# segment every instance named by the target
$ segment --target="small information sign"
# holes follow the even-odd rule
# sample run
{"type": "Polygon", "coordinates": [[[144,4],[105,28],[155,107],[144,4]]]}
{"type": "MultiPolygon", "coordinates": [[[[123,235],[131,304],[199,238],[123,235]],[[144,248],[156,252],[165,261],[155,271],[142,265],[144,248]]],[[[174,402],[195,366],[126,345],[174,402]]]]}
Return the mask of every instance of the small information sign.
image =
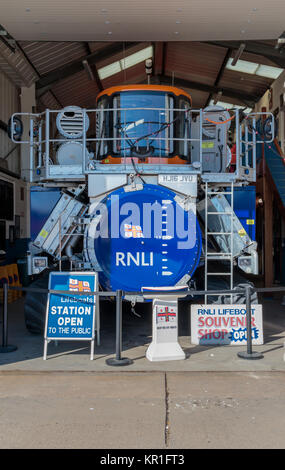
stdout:
{"type": "Polygon", "coordinates": [[[49,293],[46,314],[45,332],[44,359],[46,359],[47,351],[47,343],[52,340],[87,340],[91,341],[91,360],[93,359],[95,330],[97,330],[97,339],[99,332],[99,303],[96,295],[88,295],[89,292],[94,292],[98,291],[98,277],[96,272],[51,272],[49,279],[49,290],[62,291],[70,291],[70,294],[58,293],[49,293]]]}
{"type": "MultiPolygon", "coordinates": [[[[205,345],[218,344],[241,345],[247,343],[247,332],[246,309],[246,305],[241,304],[237,305],[219,305],[215,304],[199,305],[191,305],[191,343],[205,345]]],[[[251,326],[252,344],[257,345],[263,344],[263,332],[262,309],[262,305],[258,304],[251,304],[251,326]]]]}

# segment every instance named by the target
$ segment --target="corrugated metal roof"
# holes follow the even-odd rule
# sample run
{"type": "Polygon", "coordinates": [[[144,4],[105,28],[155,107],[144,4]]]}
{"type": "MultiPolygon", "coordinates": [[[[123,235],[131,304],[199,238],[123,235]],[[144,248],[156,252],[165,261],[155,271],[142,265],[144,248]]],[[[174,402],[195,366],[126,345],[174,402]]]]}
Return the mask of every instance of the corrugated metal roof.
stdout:
{"type": "Polygon", "coordinates": [[[73,105],[80,106],[84,108],[92,108],[96,106],[96,96],[99,91],[95,81],[89,80],[87,75],[85,71],[82,71],[67,78],[55,84],[52,89],[56,97],[61,102],[63,106],[73,105]]]}
{"type": "Polygon", "coordinates": [[[125,49],[123,43],[122,46],[121,52],[115,54],[110,58],[111,57],[106,58],[108,59],[102,60],[96,64],[97,68],[100,68],[108,65],[112,63],[130,55],[152,44],[149,42],[141,42],[126,50],[125,49]]]}
{"type": "Polygon", "coordinates": [[[183,42],[167,43],[167,53],[165,70],[167,75],[171,75],[174,71],[174,75],[178,77],[206,84],[213,85],[224,59],[226,52],[224,48],[214,46],[203,43],[195,43],[191,42],[187,43],[183,42]]]}
{"type": "Polygon", "coordinates": [[[36,69],[39,74],[42,75],[72,62],[77,59],[84,57],[87,53],[86,44],[79,42],[42,42],[20,41],[19,43],[29,59],[36,69]]]}
{"type": "Polygon", "coordinates": [[[32,66],[28,62],[22,54],[21,50],[17,49],[13,53],[4,43],[0,42],[0,69],[5,73],[15,86],[19,87],[24,86],[28,87],[38,78],[32,66]]]}
{"type": "MultiPolygon", "coordinates": [[[[199,108],[205,107],[207,101],[209,96],[209,93],[204,92],[196,90],[183,88],[191,95],[192,101],[192,108],[197,109],[201,109],[199,108]]],[[[175,79],[174,81],[174,87],[175,85],[175,79]]]]}
{"type": "Polygon", "coordinates": [[[259,95],[261,97],[270,86],[274,80],[263,77],[255,75],[247,74],[226,69],[225,69],[222,77],[218,85],[222,88],[222,87],[234,89],[250,94],[254,96],[259,95]]]}
{"type": "MultiPolygon", "coordinates": [[[[222,75],[221,68],[224,62],[228,49],[224,47],[207,43],[174,41],[165,43],[155,42],[155,51],[154,70],[156,74],[163,75],[177,79],[187,80],[194,83],[190,90],[185,84],[185,89],[192,94],[195,107],[204,106],[211,92],[195,89],[195,85],[216,86],[233,90],[249,95],[261,97],[268,87],[272,84],[273,80],[259,76],[247,74],[224,68],[222,75]]],[[[20,50],[13,53],[0,43],[0,67],[16,86],[29,86],[40,78],[52,73],[56,74],[57,70],[78,62],[80,66],[83,58],[104,49],[113,44],[109,42],[69,42],[19,41],[20,50]],[[25,55],[21,54],[21,48],[25,55]]],[[[69,71],[67,78],[52,80],[41,98],[41,106],[55,107],[73,104],[87,108],[94,107],[96,96],[100,89],[100,80],[91,81],[84,70],[78,72],[79,68],[69,71]]],[[[146,81],[145,64],[142,62],[134,66],[101,81],[103,88],[126,83],[141,83],[146,81]]],[[[112,56],[108,55],[95,64],[97,69],[103,67],[130,55],[150,45],[150,42],[142,42],[126,48],[122,42],[121,50],[112,56]]],[[[265,65],[276,65],[269,59],[260,55],[244,52],[241,59],[265,65]]],[[[268,41],[262,43],[272,47],[275,43],[268,41]]],[[[231,101],[236,104],[240,101],[235,97],[231,101]]],[[[151,80],[157,81],[154,75],[151,80]]],[[[233,49],[231,57],[236,53],[233,49]]]]}
{"type": "MultiPolygon", "coordinates": [[[[18,91],[8,78],[0,71],[0,101],[1,105],[0,110],[0,118],[3,122],[7,124],[12,114],[19,111],[19,100],[18,91]]],[[[5,160],[7,163],[9,170],[19,174],[20,166],[19,156],[20,152],[20,146],[16,146],[15,150],[7,157],[8,153],[15,147],[15,143],[8,137],[7,133],[0,129],[0,158],[8,157],[5,160]]]]}
{"type": "Polygon", "coordinates": [[[91,53],[99,50],[105,47],[111,43],[107,42],[88,42],[88,45],[90,49],[91,53]]]}
{"type": "Polygon", "coordinates": [[[41,112],[45,111],[45,109],[61,109],[62,107],[53,94],[49,91],[45,93],[44,93],[39,100],[38,105],[38,111],[41,112]]]}

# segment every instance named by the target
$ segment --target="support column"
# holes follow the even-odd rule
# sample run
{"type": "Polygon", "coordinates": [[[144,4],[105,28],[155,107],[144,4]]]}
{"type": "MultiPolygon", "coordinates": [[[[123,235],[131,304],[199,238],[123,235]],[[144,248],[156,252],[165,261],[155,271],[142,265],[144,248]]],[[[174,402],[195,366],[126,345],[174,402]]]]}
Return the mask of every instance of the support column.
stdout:
{"type": "MultiPolygon", "coordinates": [[[[26,87],[22,87],[20,96],[21,104],[21,112],[27,113],[31,113],[35,111],[36,107],[36,101],[35,84],[34,84],[28,88],[26,87]]],[[[30,149],[28,144],[24,144],[20,146],[21,148],[21,175],[22,179],[26,181],[30,181],[30,149]]],[[[29,121],[28,117],[23,117],[24,132],[23,133],[22,140],[29,140],[29,134],[30,128],[29,121]]]]}
{"type": "Polygon", "coordinates": [[[263,186],[264,208],[264,271],[265,287],[272,287],[274,279],[273,266],[273,192],[271,187],[270,187],[268,179],[265,172],[263,179],[263,186]]]}

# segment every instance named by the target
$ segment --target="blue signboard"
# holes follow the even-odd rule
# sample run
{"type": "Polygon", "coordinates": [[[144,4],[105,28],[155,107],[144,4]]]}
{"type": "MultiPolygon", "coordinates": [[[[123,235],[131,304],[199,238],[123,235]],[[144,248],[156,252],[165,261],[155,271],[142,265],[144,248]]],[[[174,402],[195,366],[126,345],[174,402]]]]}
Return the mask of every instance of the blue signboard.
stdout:
{"type": "MultiPolygon", "coordinates": [[[[95,317],[99,306],[96,295],[88,295],[88,292],[94,292],[98,290],[97,273],[93,272],[51,272],[49,280],[49,290],[70,291],[70,294],[61,294],[49,293],[46,316],[45,335],[46,342],[49,340],[88,340],[93,341],[95,333],[95,317]],[[82,295],[75,295],[80,292],[82,295]],[[82,294],[86,292],[86,295],[82,294]]],[[[46,343],[45,345],[45,353],[46,351],[46,343]]]]}

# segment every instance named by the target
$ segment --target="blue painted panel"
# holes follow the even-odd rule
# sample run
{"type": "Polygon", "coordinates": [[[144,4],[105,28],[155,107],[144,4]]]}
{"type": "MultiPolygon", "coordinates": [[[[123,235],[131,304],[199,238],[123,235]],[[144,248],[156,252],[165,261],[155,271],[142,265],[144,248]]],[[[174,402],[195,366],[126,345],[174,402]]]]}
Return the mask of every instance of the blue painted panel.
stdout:
{"type": "Polygon", "coordinates": [[[31,206],[30,209],[31,215],[30,224],[31,236],[31,240],[35,240],[36,237],[45,223],[56,204],[61,196],[61,192],[60,188],[53,188],[31,187],[30,194],[30,202],[31,206]]]}
{"type": "Polygon", "coordinates": [[[2,264],[9,264],[17,262],[18,259],[24,256],[28,250],[28,247],[29,239],[25,238],[20,238],[22,239],[16,239],[14,243],[10,243],[9,240],[6,240],[6,249],[5,247],[6,255],[5,260],[2,264]]]}
{"type": "MultiPolygon", "coordinates": [[[[255,231],[256,227],[256,190],[255,186],[247,186],[243,187],[238,187],[234,188],[234,211],[246,231],[252,240],[255,240],[256,235],[255,231]],[[254,221],[254,224],[251,222],[254,221]]],[[[229,195],[227,199],[230,204],[231,201],[229,195]]]]}
{"type": "Polygon", "coordinates": [[[276,187],[284,206],[285,204],[285,167],[281,157],[280,157],[276,147],[272,142],[272,144],[264,146],[264,153],[267,165],[270,171],[276,187]]]}

